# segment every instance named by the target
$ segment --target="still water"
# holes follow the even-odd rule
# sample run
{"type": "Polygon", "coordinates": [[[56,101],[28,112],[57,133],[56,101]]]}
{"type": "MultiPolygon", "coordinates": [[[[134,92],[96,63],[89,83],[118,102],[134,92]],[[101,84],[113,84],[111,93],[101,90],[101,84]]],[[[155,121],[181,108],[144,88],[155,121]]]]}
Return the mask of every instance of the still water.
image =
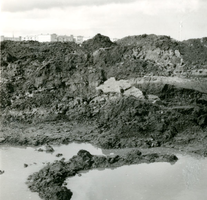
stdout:
{"type": "MultiPolygon", "coordinates": [[[[84,149],[87,150],[93,154],[102,155],[101,149],[99,149],[89,144],[81,143],[83,144],[74,143],[68,144],[70,145],[53,146],[55,151],[53,153],[39,152],[34,148],[29,147],[25,148],[9,147],[0,147],[0,170],[4,170],[6,172],[0,176],[0,200],[40,200],[40,199],[37,193],[32,193],[27,187],[25,183],[29,175],[40,170],[42,168],[49,162],[54,162],[54,160],[59,160],[64,157],[66,160],[77,154],[80,149],[84,149]],[[64,155],[61,157],[55,157],[59,153],[64,155]],[[28,164],[28,167],[24,168],[24,164],[28,164]]],[[[45,147],[40,147],[43,149],[45,147]]]]}
{"type": "Polygon", "coordinates": [[[83,172],[81,177],[77,176],[67,179],[68,186],[73,192],[73,200],[145,200],[207,200],[207,159],[201,159],[189,156],[177,155],[180,159],[173,165],[166,163],[159,163],[145,164],[126,166],[114,169],[97,170],[93,170],[86,173],[83,172]]]}
{"type": "MultiPolygon", "coordinates": [[[[198,200],[207,200],[207,159],[186,155],[177,154],[179,160],[173,165],[166,163],[159,163],[145,164],[126,166],[114,169],[96,170],[92,170],[88,172],[83,172],[81,176],[77,176],[67,179],[68,186],[73,192],[72,200],[198,200]]],[[[102,150],[95,147],[89,144],[84,144],[71,143],[73,144],[52,147],[56,150],[53,154],[43,152],[39,152],[32,148],[0,147],[0,170],[5,170],[4,174],[0,175],[0,200],[40,200],[37,193],[30,192],[25,183],[29,175],[41,169],[46,163],[63,158],[69,159],[81,149],[88,150],[92,154],[103,155],[102,150]],[[63,156],[58,158],[55,156],[59,153],[63,153],[63,156]],[[29,164],[25,169],[24,164],[29,164]]]]}

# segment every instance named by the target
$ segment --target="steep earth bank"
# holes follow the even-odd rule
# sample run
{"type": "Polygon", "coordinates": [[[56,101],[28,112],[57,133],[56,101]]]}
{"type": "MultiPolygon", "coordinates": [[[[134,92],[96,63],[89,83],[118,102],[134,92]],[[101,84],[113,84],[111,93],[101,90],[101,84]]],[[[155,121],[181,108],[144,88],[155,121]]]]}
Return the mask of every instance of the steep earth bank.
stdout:
{"type": "Polygon", "coordinates": [[[88,141],[103,148],[143,147],[148,148],[160,146],[169,146],[177,148],[193,148],[198,151],[202,148],[202,153],[206,156],[207,123],[207,38],[196,39],[180,42],[174,40],[166,36],[144,35],[126,37],[114,43],[110,41],[108,37],[98,34],[93,38],[87,41],[80,46],[74,43],[40,43],[32,41],[22,42],[3,41],[1,45],[1,143],[28,145],[40,145],[46,142],[65,143],[72,141],[88,141]]]}
{"type": "MultiPolygon", "coordinates": [[[[114,43],[110,41],[108,37],[99,34],[85,42],[80,46],[74,43],[40,43],[32,41],[22,42],[5,41],[1,43],[1,76],[0,89],[1,123],[0,144],[36,146],[46,144],[64,144],[74,141],[91,143],[106,149],[139,148],[169,147],[196,153],[207,157],[207,38],[195,39],[179,42],[165,36],[148,35],[132,36],[121,39],[114,43]]],[[[99,167],[111,167],[134,163],[147,162],[176,160],[174,156],[161,155],[155,154],[143,155],[138,151],[126,155],[113,157],[102,157],[92,156],[88,152],[82,151],[68,162],[62,161],[53,163],[30,177],[29,184],[32,191],[38,192],[43,199],[59,199],[71,198],[72,193],[62,185],[66,177],[74,175],[81,170],[99,167]]]]}

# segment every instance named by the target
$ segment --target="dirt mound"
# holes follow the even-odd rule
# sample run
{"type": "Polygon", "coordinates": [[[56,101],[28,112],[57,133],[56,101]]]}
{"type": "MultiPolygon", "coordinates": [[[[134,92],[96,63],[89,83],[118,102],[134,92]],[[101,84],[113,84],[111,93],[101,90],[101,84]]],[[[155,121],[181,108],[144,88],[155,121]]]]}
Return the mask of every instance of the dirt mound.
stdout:
{"type": "Polygon", "coordinates": [[[185,63],[188,70],[195,69],[207,69],[207,37],[199,39],[191,39],[184,41],[181,44],[180,42],[179,49],[180,53],[183,55],[183,59],[185,63]]]}
{"type": "Polygon", "coordinates": [[[129,36],[124,38],[117,41],[117,44],[125,46],[134,46],[142,48],[146,50],[151,50],[152,52],[158,48],[165,51],[169,51],[170,50],[175,53],[177,57],[181,57],[182,59],[182,63],[181,63],[183,67],[179,70],[183,71],[184,70],[185,71],[193,69],[206,69],[207,67],[207,62],[206,58],[207,54],[207,39],[206,37],[199,39],[191,39],[181,42],[175,40],[167,36],[159,36],[151,34],[151,35],[144,34],[144,35],[133,36],[129,36]]]}
{"type": "Polygon", "coordinates": [[[83,42],[82,47],[91,52],[95,52],[94,51],[99,49],[102,48],[106,48],[111,47],[116,45],[109,39],[109,37],[101,35],[102,34],[99,34],[95,35],[92,39],[86,40],[88,41],[83,42]]]}
{"type": "Polygon", "coordinates": [[[63,43],[59,42],[49,43],[43,43],[28,41],[19,42],[5,41],[1,43],[1,104],[2,122],[10,123],[15,121],[33,123],[63,119],[70,121],[92,122],[99,126],[99,137],[91,136],[87,139],[107,148],[114,148],[136,146],[157,146],[166,144],[182,133],[186,133],[193,127],[200,133],[206,128],[206,83],[205,70],[196,72],[197,68],[204,69],[207,63],[206,38],[179,42],[166,36],[146,35],[125,37],[113,44],[108,37],[98,34],[93,38],[87,41],[80,46],[72,42],[63,43]],[[121,88],[117,90],[100,90],[113,76],[117,83],[130,82],[130,88],[121,88]],[[155,100],[150,99],[152,94],[156,95],[155,100]],[[134,94],[142,94],[142,98],[138,99],[139,95],[134,94]]]}
{"type": "Polygon", "coordinates": [[[152,34],[148,35],[146,34],[142,34],[144,35],[128,36],[123,38],[117,41],[117,44],[120,44],[126,46],[143,46],[146,48],[152,48],[150,49],[156,48],[158,47],[162,49],[162,50],[175,49],[179,42],[173,39],[168,36],[160,36],[152,34]]]}

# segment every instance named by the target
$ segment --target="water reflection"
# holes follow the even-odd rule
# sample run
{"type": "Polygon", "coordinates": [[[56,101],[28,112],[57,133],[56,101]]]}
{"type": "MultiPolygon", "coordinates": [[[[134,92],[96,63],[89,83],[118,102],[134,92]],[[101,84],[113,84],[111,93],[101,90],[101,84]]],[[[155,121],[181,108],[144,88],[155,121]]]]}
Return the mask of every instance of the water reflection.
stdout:
{"type": "Polygon", "coordinates": [[[136,200],[134,199],[143,200],[193,200],[197,199],[202,200],[207,200],[207,192],[206,188],[207,182],[207,159],[203,159],[201,160],[197,158],[188,156],[183,156],[179,155],[179,160],[176,164],[172,165],[168,163],[161,163],[145,164],[126,166],[111,170],[110,168],[103,171],[95,170],[85,173],[80,177],[76,176],[67,180],[68,186],[74,193],[72,200],[136,200]]]}
{"type": "MultiPolygon", "coordinates": [[[[82,176],[76,176],[67,180],[68,186],[73,192],[72,200],[142,200],[193,200],[197,199],[202,200],[207,200],[207,192],[206,188],[207,182],[207,159],[201,159],[191,156],[178,154],[179,160],[173,165],[166,163],[140,164],[140,165],[125,166],[115,169],[105,169],[93,170],[82,173],[82,176]]],[[[55,151],[52,154],[38,151],[30,147],[26,148],[2,147],[0,149],[1,160],[0,165],[0,170],[5,170],[4,174],[0,175],[0,199],[5,200],[40,200],[37,193],[30,192],[25,183],[28,176],[36,171],[39,171],[46,163],[63,158],[69,159],[81,149],[85,149],[92,153],[90,154],[103,155],[102,150],[89,144],[81,144],[73,143],[68,145],[54,146],[53,147],[55,151]],[[64,154],[60,157],[56,157],[57,154],[64,154]],[[28,167],[24,168],[24,164],[28,164],[28,167]]]]}
{"type": "MultiPolygon", "coordinates": [[[[64,158],[68,159],[75,155],[81,149],[85,149],[89,151],[93,154],[97,154],[102,155],[101,149],[96,148],[89,144],[83,144],[72,143],[68,145],[54,146],[53,147],[55,151],[52,154],[43,152],[39,152],[33,148],[29,147],[25,148],[9,147],[0,147],[0,156],[1,160],[0,165],[0,170],[4,170],[6,172],[0,176],[0,200],[26,200],[28,199],[33,200],[40,200],[38,194],[30,192],[25,183],[29,175],[35,172],[40,170],[46,163],[50,162],[54,162],[54,160],[58,160],[64,157],[64,158]],[[61,157],[55,157],[59,153],[64,155],[61,157]],[[28,167],[24,168],[24,164],[28,164],[28,167]]],[[[40,147],[43,149],[45,147],[40,147]]]]}

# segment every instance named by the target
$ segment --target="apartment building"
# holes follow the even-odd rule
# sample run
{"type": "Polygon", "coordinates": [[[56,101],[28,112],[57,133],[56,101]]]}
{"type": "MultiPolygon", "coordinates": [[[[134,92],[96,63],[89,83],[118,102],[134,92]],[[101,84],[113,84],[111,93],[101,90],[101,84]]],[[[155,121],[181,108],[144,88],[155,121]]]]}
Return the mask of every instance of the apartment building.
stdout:
{"type": "Polygon", "coordinates": [[[12,36],[14,37],[9,37],[1,36],[1,41],[9,40],[12,41],[21,41],[21,36],[17,37],[12,36]]]}
{"type": "Polygon", "coordinates": [[[29,41],[31,40],[41,42],[53,42],[57,41],[57,35],[55,34],[40,34],[38,35],[23,36],[22,38],[22,41],[29,41]]]}
{"type": "Polygon", "coordinates": [[[76,43],[81,44],[83,41],[83,36],[77,36],[76,39],[76,43]]]}
{"type": "Polygon", "coordinates": [[[59,35],[61,36],[57,36],[57,41],[64,42],[74,42],[75,40],[74,36],[72,35],[69,36],[65,35],[59,35]]]}
{"type": "Polygon", "coordinates": [[[65,35],[49,34],[39,34],[37,35],[31,35],[16,37],[9,37],[1,36],[1,41],[7,40],[16,41],[30,41],[47,42],[77,42],[75,43],[80,44],[84,41],[91,38],[92,37],[77,36],[70,35],[70,36],[65,35]]]}

